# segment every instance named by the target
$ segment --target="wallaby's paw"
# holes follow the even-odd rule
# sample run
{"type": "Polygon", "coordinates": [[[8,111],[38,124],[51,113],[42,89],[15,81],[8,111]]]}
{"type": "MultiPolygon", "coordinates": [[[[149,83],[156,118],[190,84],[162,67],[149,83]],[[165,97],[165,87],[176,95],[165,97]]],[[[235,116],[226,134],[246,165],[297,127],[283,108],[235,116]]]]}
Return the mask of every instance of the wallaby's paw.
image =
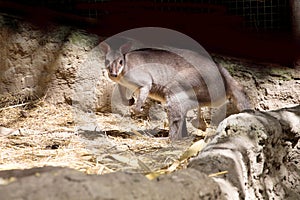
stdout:
{"type": "Polygon", "coordinates": [[[134,104],[135,100],[136,99],[132,98],[128,100],[128,106],[132,106],[134,104]]]}

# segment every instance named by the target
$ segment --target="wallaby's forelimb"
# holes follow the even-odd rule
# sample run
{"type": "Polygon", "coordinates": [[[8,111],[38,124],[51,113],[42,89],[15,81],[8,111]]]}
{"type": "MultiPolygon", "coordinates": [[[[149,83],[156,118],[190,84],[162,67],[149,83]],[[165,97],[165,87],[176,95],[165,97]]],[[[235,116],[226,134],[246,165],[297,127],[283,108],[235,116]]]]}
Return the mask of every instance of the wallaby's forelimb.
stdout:
{"type": "Polygon", "coordinates": [[[142,112],[142,107],[144,104],[149,94],[150,88],[151,87],[146,86],[142,86],[144,87],[139,88],[139,90],[136,103],[135,108],[134,106],[133,111],[137,114],[141,112],[142,112]]]}
{"type": "Polygon", "coordinates": [[[119,84],[117,85],[121,98],[122,104],[126,106],[130,106],[134,104],[134,102],[135,102],[133,97],[132,97],[129,99],[127,99],[127,93],[129,90],[125,87],[119,84]]]}

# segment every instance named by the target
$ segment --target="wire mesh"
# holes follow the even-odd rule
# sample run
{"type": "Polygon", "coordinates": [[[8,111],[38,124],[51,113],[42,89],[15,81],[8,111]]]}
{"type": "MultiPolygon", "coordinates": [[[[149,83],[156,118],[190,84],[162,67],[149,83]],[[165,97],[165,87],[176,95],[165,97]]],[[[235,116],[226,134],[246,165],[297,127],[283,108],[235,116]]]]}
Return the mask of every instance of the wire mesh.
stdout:
{"type": "MultiPolygon", "coordinates": [[[[244,28],[260,30],[285,30],[290,29],[291,24],[290,23],[290,9],[289,0],[189,0],[185,1],[181,0],[154,0],[158,3],[161,2],[165,3],[166,2],[178,3],[180,7],[180,3],[184,3],[188,2],[208,4],[222,5],[226,7],[228,14],[244,17],[244,28]]],[[[199,9],[198,12],[202,12],[199,9]]]]}
{"type": "Polygon", "coordinates": [[[289,4],[289,0],[228,0],[223,2],[227,5],[229,13],[236,15],[243,16],[245,19],[244,26],[250,28],[268,30],[273,29],[271,30],[288,29],[290,28],[289,4]]]}
{"type": "MultiPolygon", "coordinates": [[[[190,7],[184,8],[185,3],[205,4],[209,4],[220,5],[225,6],[229,15],[233,15],[240,16],[244,18],[243,27],[248,29],[263,30],[285,30],[290,29],[290,9],[289,0],[152,0],[156,3],[178,3],[178,7],[161,7],[160,9],[163,11],[172,11],[185,12],[191,12],[208,13],[211,11],[205,8],[197,9],[190,7]]],[[[89,10],[88,16],[93,17],[97,16],[97,11],[89,10]]],[[[110,0],[91,0],[89,2],[97,3],[106,2],[110,0]]],[[[132,0],[128,3],[134,3],[137,0],[132,0]]]]}
{"type": "MultiPolygon", "coordinates": [[[[208,13],[213,12],[213,9],[203,7],[201,8],[196,6],[200,4],[223,6],[227,12],[228,15],[234,15],[244,17],[243,27],[248,29],[263,30],[284,30],[291,29],[290,12],[290,0],[148,0],[149,5],[148,8],[141,7],[136,9],[148,9],[152,6],[161,11],[166,12],[171,11],[191,13],[208,13]],[[185,6],[188,4],[189,2],[189,6],[185,6]],[[195,6],[191,6],[193,3],[195,6]]],[[[98,18],[105,14],[105,10],[102,10],[94,7],[95,3],[100,4],[106,2],[122,2],[122,6],[128,2],[128,6],[131,7],[141,2],[137,0],[15,0],[13,1],[31,5],[40,5],[61,11],[74,13],[83,16],[93,18],[98,18]],[[75,5],[82,4],[91,4],[90,8],[83,9],[79,9],[75,5]]]]}

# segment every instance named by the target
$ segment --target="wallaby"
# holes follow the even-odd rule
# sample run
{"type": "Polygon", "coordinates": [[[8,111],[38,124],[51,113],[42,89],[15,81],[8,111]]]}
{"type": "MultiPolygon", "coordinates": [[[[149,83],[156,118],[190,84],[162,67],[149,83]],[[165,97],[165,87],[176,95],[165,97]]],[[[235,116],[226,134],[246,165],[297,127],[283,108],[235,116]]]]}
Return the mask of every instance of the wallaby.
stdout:
{"type": "Polygon", "coordinates": [[[251,108],[249,101],[245,95],[241,86],[233,78],[226,69],[221,66],[216,67],[213,61],[188,50],[175,49],[148,48],[144,48],[133,50],[130,49],[130,44],[126,44],[120,47],[119,51],[112,51],[108,43],[102,42],[99,47],[105,53],[105,64],[108,70],[108,75],[111,80],[118,83],[123,104],[130,106],[134,104],[133,96],[129,100],[126,96],[127,88],[138,96],[133,111],[137,113],[141,112],[144,103],[147,97],[161,102],[166,105],[169,124],[169,137],[173,140],[188,136],[185,117],[188,110],[198,107],[207,106],[219,106],[225,103],[227,97],[231,95],[239,111],[251,108]],[[223,92],[221,86],[214,87],[214,84],[221,80],[223,87],[223,92]],[[198,69],[194,66],[193,61],[202,68],[198,69]],[[214,94],[208,89],[210,86],[215,90],[214,94]]]}

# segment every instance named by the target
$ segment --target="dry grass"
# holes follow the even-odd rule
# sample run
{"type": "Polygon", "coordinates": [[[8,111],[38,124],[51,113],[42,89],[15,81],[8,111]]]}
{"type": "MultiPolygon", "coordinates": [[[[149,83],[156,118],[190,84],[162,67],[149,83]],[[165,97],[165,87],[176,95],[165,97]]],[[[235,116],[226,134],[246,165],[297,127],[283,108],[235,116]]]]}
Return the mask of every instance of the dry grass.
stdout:
{"type": "MultiPolygon", "coordinates": [[[[0,159],[0,170],[19,169],[48,166],[55,166],[70,167],[89,174],[102,174],[117,171],[126,171],[140,173],[148,173],[169,166],[176,161],[189,146],[193,142],[190,140],[180,141],[172,143],[167,139],[149,137],[139,130],[125,131],[120,131],[120,126],[130,123],[145,130],[149,128],[149,123],[138,121],[112,114],[107,114],[100,113],[97,118],[103,132],[76,132],[75,127],[72,110],[71,106],[63,105],[53,105],[43,101],[34,102],[34,103],[0,110],[0,126],[8,128],[15,129],[9,134],[4,134],[0,132],[0,146],[1,150],[0,159]]],[[[187,162],[183,162],[175,168],[182,168],[186,167],[187,162]]]]}
{"type": "Polygon", "coordinates": [[[42,101],[32,105],[27,105],[24,107],[9,108],[1,111],[0,114],[1,126],[19,130],[12,134],[1,136],[0,170],[15,169],[21,169],[46,166],[66,166],[87,172],[93,172],[102,166],[96,165],[93,161],[93,157],[80,140],[79,136],[74,133],[74,128],[72,114],[69,107],[63,106],[55,106],[42,101]]]}

